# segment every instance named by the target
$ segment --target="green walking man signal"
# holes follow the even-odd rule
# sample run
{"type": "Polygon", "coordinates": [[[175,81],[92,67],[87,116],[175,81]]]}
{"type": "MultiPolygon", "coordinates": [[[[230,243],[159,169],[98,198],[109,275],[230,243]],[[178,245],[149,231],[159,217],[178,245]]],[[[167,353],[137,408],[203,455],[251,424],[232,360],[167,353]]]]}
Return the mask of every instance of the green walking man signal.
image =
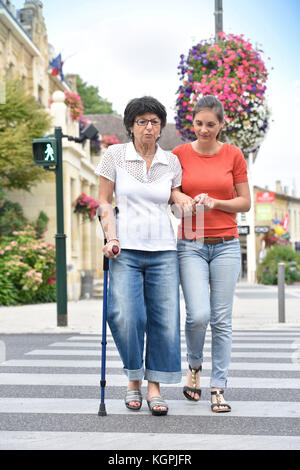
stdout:
{"type": "Polygon", "coordinates": [[[33,146],[34,164],[36,165],[45,167],[50,166],[57,166],[57,154],[56,139],[52,138],[48,138],[44,138],[34,139],[33,142],[33,146]]]}

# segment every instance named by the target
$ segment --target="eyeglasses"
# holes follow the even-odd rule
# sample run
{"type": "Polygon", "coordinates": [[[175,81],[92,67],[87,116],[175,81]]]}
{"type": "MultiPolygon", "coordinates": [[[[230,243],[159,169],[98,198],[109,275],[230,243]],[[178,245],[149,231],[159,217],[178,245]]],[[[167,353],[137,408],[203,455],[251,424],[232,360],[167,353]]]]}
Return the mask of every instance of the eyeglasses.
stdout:
{"type": "Polygon", "coordinates": [[[150,122],[152,126],[159,126],[161,123],[161,121],[157,119],[153,119],[149,120],[145,119],[139,119],[134,122],[139,126],[141,126],[146,127],[148,124],[150,122]]]}

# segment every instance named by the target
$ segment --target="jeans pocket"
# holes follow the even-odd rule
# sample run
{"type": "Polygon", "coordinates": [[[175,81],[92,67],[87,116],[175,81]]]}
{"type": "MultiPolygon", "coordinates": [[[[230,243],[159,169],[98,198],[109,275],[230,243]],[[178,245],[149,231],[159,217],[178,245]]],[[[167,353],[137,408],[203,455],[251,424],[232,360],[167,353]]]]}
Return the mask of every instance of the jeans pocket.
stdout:
{"type": "Polygon", "coordinates": [[[193,240],[182,239],[178,239],[177,242],[177,251],[180,252],[188,250],[192,247],[192,244],[193,240]]]}

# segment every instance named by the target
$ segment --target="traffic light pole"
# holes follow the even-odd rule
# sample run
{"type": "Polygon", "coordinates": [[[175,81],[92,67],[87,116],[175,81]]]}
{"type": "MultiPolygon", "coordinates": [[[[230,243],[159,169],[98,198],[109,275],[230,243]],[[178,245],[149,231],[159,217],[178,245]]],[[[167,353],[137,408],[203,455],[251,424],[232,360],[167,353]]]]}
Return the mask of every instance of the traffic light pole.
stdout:
{"type": "Polygon", "coordinates": [[[67,311],[67,283],[66,260],[66,236],[64,233],[64,212],[63,189],[63,170],[62,147],[62,131],[61,127],[55,127],[55,136],[57,148],[57,165],[55,170],[56,176],[56,203],[57,225],[57,233],[55,237],[56,243],[56,275],[57,309],[57,326],[67,326],[68,322],[67,311]]]}
{"type": "Polygon", "coordinates": [[[67,311],[67,280],[66,257],[66,236],[64,233],[64,209],[63,186],[63,167],[62,144],[62,138],[66,137],[69,140],[79,143],[83,143],[86,139],[93,139],[97,137],[99,131],[90,123],[81,133],[80,137],[74,137],[62,134],[62,127],[55,127],[55,133],[41,138],[33,139],[33,150],[34,164],[41,167],[49,171],[54,171],[56,175],[56,204],[57,234],[55,235],[56,247],[56,287],[57,309],[57,326],[67,326],[68,322],[67,311]]]}

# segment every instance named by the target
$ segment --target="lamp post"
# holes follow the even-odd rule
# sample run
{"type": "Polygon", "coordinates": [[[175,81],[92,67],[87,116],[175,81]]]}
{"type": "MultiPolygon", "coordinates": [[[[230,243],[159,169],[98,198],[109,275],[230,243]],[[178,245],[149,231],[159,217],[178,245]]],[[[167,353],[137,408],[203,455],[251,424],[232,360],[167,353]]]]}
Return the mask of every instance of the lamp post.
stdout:
{"type": "Polygon", "coordinates": [[[64,233],[64,214],[63,191],[63,169],[62,146],[62,127],[55,127],[55,135],[57,146],[56,186],[56,203],[57,225],[57,234],[55,235],[56,245],[56,269],[57,309],[57,326],[67,326],[67,284],[66,261],[66,236],[64,233]]]}

